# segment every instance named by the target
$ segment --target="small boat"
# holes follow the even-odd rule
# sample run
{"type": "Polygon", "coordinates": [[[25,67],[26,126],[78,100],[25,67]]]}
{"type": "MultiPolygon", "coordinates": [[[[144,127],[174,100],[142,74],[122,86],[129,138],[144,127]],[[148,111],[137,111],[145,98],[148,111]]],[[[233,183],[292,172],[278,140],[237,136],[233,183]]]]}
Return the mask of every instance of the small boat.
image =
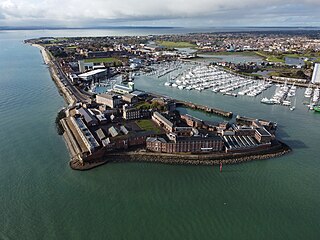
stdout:
{"type": "Polygon", "coordinates": [[[314,106],[313,109],[315,112],[320,112],[320,105],[316,106],[314,106]]]}
{"type": "Polygon", "coordinates": [[[285,106],[290,106],[291,104],[291,102],[287,100],[284,100],[282,104],[285,106]]]}
{"type": "Polygon", "coordinates": [[[294,106],[290,107],[290,111],[294,111],[295,109],[296,103],[296,99],[295,97],[294,106]]]}
{"type": "Polygon", "coordinates": [[[261,99],[261,103],[271,105],[275,104],[275,102],[271,99],[269,99],[265,97],[261,99]]]}
{"type": "Polygon", "coordinates": [[[312,94],[313,90],[309,84],[308,88],[306,88],[304,95],[306,98],[310,98],[312,94]]]}
{"type": "Polygon", "coordinates": [[[314,110],[314,106],[315,105],[311,104],[307,107],[309,107],[309,110],[314,110]]]}

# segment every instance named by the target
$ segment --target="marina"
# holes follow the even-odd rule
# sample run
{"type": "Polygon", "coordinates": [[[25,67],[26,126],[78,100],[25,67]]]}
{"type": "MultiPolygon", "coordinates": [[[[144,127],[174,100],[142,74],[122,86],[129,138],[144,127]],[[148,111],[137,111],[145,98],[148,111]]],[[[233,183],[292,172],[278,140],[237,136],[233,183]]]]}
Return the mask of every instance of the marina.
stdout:
{"type": "MultiPolygon", "coordinates": [[[[274,83],[270,80],[258,80],[247,77],[240,76],[234,73],[217,66],[204,64],[204,63],[189,62],[185,63],[179,63],[179,67],[174,69],[168,73],[159,75],[155,73],[145,75],[156,81],[161,81],[164,87],[190,92],[199,92],[200,94],[204,92],[226,96],[237,97],[247,97],[255,99],[255,101],[268,105],[278,105],[286,107],[293,111],[298,103],[302,104],[307,99],[310,99],[308,106],[313,111],[313,107],[319,105],[319,88],[315,88],[310,85],[306,88],[304,93],[305,99],[297,103],[296,95],[297,87],[295,83],[291,84],[283,83],[274,83]],[[156,78],[152,78],[152,76],[156,76],[156,78]]],[[[166,67],[160,67],[165,69],[169,69],[166,67]]],[[[172,64],[172,66],[176,66],[176,64],[172,64]]],[[[168,64],[164,66],[169,66],[168,64]]]]}

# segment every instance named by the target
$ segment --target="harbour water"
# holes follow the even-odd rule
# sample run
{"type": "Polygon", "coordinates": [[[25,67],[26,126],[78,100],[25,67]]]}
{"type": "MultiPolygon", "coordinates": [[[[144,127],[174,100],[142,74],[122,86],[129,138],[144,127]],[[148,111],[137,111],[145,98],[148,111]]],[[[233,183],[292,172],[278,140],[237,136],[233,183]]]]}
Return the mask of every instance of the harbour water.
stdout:
{"type": "Polygon", "coordinates": [[[205,62],[230,62],[238,64],[240,63],[251,62],[255,62],[260,63],[264,60],[261,57],[257,56],[249,56],[233,55],[216,55],[212,54],[208,55],[204,54],[197,55],[203,59],[198,59],[205,62]]]}
{"type": "MultiPolygon", "coordinates": [[[[222,174],[218,168],[199,166],[174,166],[158,164],[134,163],[118,163],[110,164],[85,172],[72,171],[68,165],[69,156],[62,138],[57,135],[54,123],[57,111],[65,104],[59,95],[37,48],[23,44],[22,40],[33,36],[96,35],[112,34],[107,32],[91,31],[38,31],[32,32],[18,31],[16,32],[0,32],[0,117],[1,121],[0,138],[0,239],[261,239],[319,239],[320,235],[320,177],[319,173],[320,167],[319,152],[320,114],[309,112],[303,102],[303,89],[298,89],[296,111],[291,111],[286,107],[275,105],[271,106],[260,104],[258,98],[240,97],[236,98],[224,96],[207,91],[183,91],[163,86],[166,79],[152,79],[148,77],[136,78],[136,88],[161,93],[173,97],[220,108],[242,115],[264,118],[279,122],[278,136],[293,148],[293,152],[281,158],[259,161],[238,165],[224,166],[222,174]]],[[[199,112],[191,112],[198,117],[208,119],[213,117],[199,112]]],[[[266,94],[271,94],[274,89],[269,89],[266,94]]],[[[128,35],[126,31],[116,35],[128,35]]]]}

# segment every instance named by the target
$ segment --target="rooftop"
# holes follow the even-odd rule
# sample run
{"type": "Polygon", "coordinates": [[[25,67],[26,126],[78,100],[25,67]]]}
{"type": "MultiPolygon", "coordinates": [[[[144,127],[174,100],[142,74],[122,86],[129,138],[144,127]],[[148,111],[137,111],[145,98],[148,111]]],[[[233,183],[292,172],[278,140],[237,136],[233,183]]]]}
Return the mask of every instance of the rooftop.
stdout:
{"type": "Polygon", "coordinates": [[[154,115],[158,118],[160,119],[168,125],[172,127],[173,127],[173,123],[166,118],[160,113],[158,112],[154,112],[154,115]]]}
{"type": "Polygon", "coordinates": [[[78,111],[84,118],[87,123],[89,123],[93,121],[97,121],[96,120],[95,116],[92,115],[88,110],[89,109],[81,108],[79,109],[78,110],[78,111]]]}
{"type": "Polygon", "coordinates": [[[91,71],[78,75],[80,76],[78,77],[84,78],[98,74],[104,72],[106,72],[106,69],[96,69],[91,71]]]}
{"type": "Polygon", "coordinates": [[[271,136],[271,134],[264,128],[257,128],[256,131],[260,134],[258,135],[265,136],[271,136]]]}

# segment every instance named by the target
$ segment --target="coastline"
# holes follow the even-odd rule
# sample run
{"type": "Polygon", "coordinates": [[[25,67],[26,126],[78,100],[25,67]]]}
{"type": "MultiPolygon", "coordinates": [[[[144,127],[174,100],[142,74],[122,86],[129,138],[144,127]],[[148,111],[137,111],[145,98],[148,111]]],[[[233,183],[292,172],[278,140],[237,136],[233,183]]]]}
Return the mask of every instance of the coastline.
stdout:
{"type": "Polygon", "coordinates": [[[45,63],[45,64],[49,65],[50,61],[51,61],[49,56],[44,47],[38,44],[34,44],[34,43],[30,45],[39,49],[42,55],[43,59],[45,63]]]}
{"type": "Polygon", "coordinates": [[[69,91],[68,89],[62,82],[56,71],[53,60],[51,58],[46,49],[42,46],[38,44],[32,44],[30,45],[39,49],[43,59],[44,63],[48,66],[50,74],[52,79],[56,85],[60,94],[62,95],[64,99],[67,104],[74,104],[76,101],[73,95],[69,91]]]}
{"type": "Polygon", "coordinates": [[[140,162],[155,163],[175,165],[196,165],[209,166],[220,165],[220,163],[225,165],[238,164],[258,160],[263,160],[273,158],[280,157],[291,152],[292,150],[288,145],[282,142],[278,141],[276,145],[271,147],[267,149],[258,150],[250,152],[242,153],[227,153],[205,154],[201,155],[191,154],[187,155],[183,154],[173,154],[146,152],[133,151],[125,152],[117,152],[108,154],[104,157],[99,160],[92,162],[86,162],[83,166],[76,160],[72,160],[68,163],[73,170],[78,170],[83,171],[92,169],[107,163],[124,162],[140,162]]]}

